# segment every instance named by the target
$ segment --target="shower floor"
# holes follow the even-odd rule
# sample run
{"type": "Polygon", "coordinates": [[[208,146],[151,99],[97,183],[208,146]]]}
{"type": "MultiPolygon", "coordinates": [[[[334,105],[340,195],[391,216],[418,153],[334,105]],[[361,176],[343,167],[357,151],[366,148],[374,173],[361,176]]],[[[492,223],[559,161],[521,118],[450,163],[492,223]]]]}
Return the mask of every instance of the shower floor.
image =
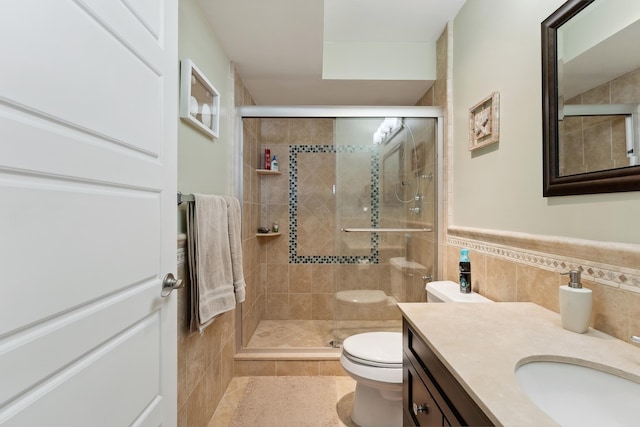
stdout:
{"type": "Polygon", "coordinates": [[[400,332],[402,324],[400,320],[360,321],[356,320],[342,321],[322,320],[261,320],[245,348],[305,348],[330,347],[330,342],[336,340],[340,342],[350,335],[364,332],[379,331],[395,331],[400,332]]]}

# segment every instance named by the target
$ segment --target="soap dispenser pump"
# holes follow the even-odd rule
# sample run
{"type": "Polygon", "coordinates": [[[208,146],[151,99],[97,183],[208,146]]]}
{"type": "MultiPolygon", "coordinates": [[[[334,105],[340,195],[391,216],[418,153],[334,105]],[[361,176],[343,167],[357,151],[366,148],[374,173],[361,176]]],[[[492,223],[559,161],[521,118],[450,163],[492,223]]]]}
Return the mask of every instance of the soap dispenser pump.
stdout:
{"type": "Polygon", "coordinates": [[[563,328],[569,330],[579,333],[584,333],[588,330],[591,317],[592,303],[592,290],[583,288],[580,279],[580,271],[576,270],[572,270],[562,275],[569,275],[570,280],[567,285],[560,286],[559,294],[560,310],[561,319],[563,328]]]}

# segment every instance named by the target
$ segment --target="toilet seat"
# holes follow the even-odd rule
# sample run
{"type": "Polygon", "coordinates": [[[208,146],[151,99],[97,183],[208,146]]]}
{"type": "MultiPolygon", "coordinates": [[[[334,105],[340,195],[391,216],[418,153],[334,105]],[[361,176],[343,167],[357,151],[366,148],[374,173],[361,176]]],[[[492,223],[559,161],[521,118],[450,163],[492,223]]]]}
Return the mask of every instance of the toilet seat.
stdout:
{"type": "Polygon", "coordinates": [[[343,343],[343,353],[345,357],[352,361],[363,365],[384,368],[402,368],[402,332],[369,332],[354,335],[345,339],[343,343]]]}

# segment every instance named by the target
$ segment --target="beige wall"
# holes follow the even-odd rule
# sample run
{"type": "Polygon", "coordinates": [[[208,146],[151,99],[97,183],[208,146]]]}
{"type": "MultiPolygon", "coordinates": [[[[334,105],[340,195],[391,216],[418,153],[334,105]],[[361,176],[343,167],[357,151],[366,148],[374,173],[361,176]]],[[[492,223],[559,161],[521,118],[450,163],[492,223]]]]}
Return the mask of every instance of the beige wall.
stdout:
{"type": "Polygon", "coordinates": [[[453,112],[453,137],[448,140],[448,154],[453,157],[446,171],[449,207],[445,255],[445,273],[442,278],[458,280],[457,265],[460,247],[471,248],[473,289],[497,301],[531,301],[558,312],[558,287],[568,281],[559,273],[572,269],[582,270],[584,286],[593,290],[592,326],[626,341],[640,332],[640,245],[640,228],[631,226],[640,213],[640,192],[548,198],[542,198],[542,156],[540,23],[565,0],[550,1],[468,0],[454,21],[453,44],[453,104],[446,107],[453,112]],[[472,152],[468,152],[468,108],[494,91],[500,92],[500,143],[472,152]]]}
{"type": "Polygon", "coordinates": [[[640,227],[630,227],[640,215],[640,192],[546,198],[542,197],[541,57],[540,36],[540,23],[565,1],[551,0],[542,2],[535,0],[469,0],[454,20],[453,76],[454,80],[454,156],[455,174],[453,200],[455,208],[452,223],[458,225],[605,241],[632,243],[640,243],[640,227]],[[467,150],[468,140],[467,120],[468,109],[493,91],[500,91],[500,143],[472,152],[467,150]]]}

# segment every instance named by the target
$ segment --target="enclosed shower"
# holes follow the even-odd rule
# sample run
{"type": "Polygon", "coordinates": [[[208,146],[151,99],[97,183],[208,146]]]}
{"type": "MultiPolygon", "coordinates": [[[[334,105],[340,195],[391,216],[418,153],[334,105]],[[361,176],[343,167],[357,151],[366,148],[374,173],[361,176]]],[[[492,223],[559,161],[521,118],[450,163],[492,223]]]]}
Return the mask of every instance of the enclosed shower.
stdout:
{"type": "Polygon", "coordinates": [[[396,303],[425,301],[425,283],[437,275],[438,246],[439,178],[442,168],[442,111],[435,107],[242,107],[239,111],[242,142],[238,155],[242,173],[243,226],[246,276],[248,271],[248,295],[241,311],[242,350],[253,351],[296,349],[324,350],[339,347],[346,336],[366,331],[401,331],[401,316],[396,303]],[[265,148],[279,160],[279,171],[267,170],[264,161],[265,148]],[[269,233],[257,232],[260,227],[269,228],[269,233]]]}

